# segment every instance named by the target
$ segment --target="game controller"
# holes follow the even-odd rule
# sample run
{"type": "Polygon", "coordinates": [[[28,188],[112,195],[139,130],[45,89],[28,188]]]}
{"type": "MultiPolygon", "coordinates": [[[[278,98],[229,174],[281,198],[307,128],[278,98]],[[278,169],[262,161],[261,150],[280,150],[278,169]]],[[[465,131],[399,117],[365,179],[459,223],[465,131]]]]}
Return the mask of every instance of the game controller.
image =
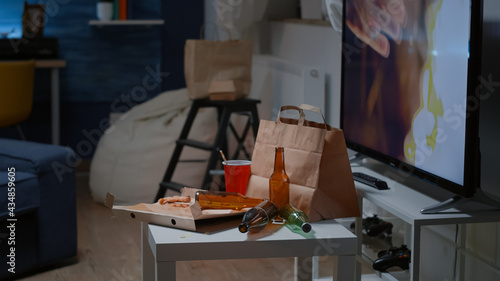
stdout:
{"type": "Polygon", "coordinates": [[[379,271],[383,272],[387,271],[390,267],[398,267],[404,270],[409,269],[409,264],[411,261],[411,250],[408,249],[406,245],[401,245],[401,247],[392,247],[388,250],[379,252],[378,255],[379,258],[373,262],[373,269],[379,271]]]}
{"type": "MultiPolygon", "coordinates": [[[[392,233],[393,224],[389,222],[385,222],[384,220],[378,218],[376,214],[375,214],[371,217],[364,218],[362,224],[367,236],[371,237],[375,237],[378,236],[382,234],[391,235],[392,233]]],[[[355,223],[353,222],[350,227],[353,229],[355,228],[355,223]]]]}

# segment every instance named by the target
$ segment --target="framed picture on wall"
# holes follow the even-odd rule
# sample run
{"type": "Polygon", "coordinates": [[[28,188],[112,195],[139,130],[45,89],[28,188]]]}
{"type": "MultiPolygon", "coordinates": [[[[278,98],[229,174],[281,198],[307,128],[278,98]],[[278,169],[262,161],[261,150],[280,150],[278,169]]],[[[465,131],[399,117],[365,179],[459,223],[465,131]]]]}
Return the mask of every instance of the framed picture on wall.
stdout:
{"type": "Polygon", "coordinates": [[[22,17],[22,29],[23,33],[22,34],[24,38],[43,37],[43,30],[45,22],[45,5],[41,4],[28,4],[26,1],[24,4],[24,9],[22,17]]]}

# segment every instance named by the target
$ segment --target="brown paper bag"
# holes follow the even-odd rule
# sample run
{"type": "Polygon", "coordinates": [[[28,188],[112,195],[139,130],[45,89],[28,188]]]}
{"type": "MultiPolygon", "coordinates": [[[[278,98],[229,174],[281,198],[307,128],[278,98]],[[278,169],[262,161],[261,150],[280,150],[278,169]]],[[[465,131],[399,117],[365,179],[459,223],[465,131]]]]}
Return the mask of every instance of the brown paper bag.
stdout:
{"type": "Polygon", "coordinates": [[[232,80],[242,84],[242,92],[245,97],[250,93],[252,60],[252,42],[244,40],[217,41],[199,40],[187,40],[185,46],[185,54],[184,67],[186,84],[189,98],[194,99],[205,98],[209,96],[209,88],[212,81],[223,81],[232,80]]]}
{"type": "Polygon", "coordinates": [[[212,81],[209,88],[209,96],[210,100],[236,100],[244,97],[245,95],[243,92],[244,88],[243,87],[243,83],[241,81],[229,80],[223,81],[212,81]]]}
{"type": "MultiPolygon", "coordinates": [[[[252,158],[251,173],[247,189],[246,195],[252,197],[269,198],[269,178],[273,171],[275,147],[283,146],[285,150],[285,168],[290,180],[290,202],[305,212],[311,222],[327,219],[361,216],[352,174],[347,152],[343,131],[327,125],[305,120],[302,109],[294,106],[283,106],[280,111],[291,109],[298,110],[300,115],[299,119],[282,118],[278,115],[277,122],[261,120],[252,158]]],[[[306,105],[301,105],[306,109],[320,112],[319,109],[306,105]]]]}

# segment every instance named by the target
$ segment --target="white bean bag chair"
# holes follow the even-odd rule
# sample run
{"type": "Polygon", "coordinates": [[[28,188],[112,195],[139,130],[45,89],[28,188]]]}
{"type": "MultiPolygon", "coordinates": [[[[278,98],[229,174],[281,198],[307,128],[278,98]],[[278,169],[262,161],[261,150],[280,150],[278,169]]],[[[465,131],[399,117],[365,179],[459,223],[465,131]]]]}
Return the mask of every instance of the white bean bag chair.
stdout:
{"type": "MultiPolygon", "coordinates": [[[[153,202],[169,162],[191,104],[186,89],[180,89],[165,92],[152,99],[134,107],[126,113],[105,131],[99,142],[91,163],[89,183],[92,196],[95,201],[103,203],[108,192],[112,193],[115,197],[115,205],[123,205],[153,202]]],[[[199,111],[191,128],[189,138],[205,142],[213,142],[217,129],[217,114],[214,108],[206,108],[199,111]]],[[[206,167],[206,162],[179,162],[172,180],[193,187],[201,187],[202,182],[206,167]]],[[[185,147],[181,155],[181,160],[206,160],[209,156],[209,152],[187,147],[185,147]]]]}

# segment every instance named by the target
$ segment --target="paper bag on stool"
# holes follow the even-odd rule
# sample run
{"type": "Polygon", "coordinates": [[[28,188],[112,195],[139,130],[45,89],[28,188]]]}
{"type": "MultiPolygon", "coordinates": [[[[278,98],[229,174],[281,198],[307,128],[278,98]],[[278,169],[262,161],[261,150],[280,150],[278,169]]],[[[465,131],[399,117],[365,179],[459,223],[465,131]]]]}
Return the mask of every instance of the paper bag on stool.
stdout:
{"type": "Polygon", "coordinates": [[[242,82],[238,80],[226,80],[224,81],[212,81],[210,85],[209,92],[209,96],[210,100],[236,100],[245,97],[244,91],[244,87],[242,82]]]}
{"type": "Polygon", "coordinates": [[[290,180],[290,202],[305,212],[311,222],[327,219],[361,216],[352,174],[347,152],[343,131],[327,125],[305,120],[302,108],[320,113],[319,109],[308,105],[302,105],[300,109],[294,106],[282,106],[281,111],[291,109],[299,111],[299,119],[282,118],[278,115],[276,122],[261,120],[252,157],[251,174],[246,195],[252,197],[269,198],[269,178],[272,173],[274,165],[274,153],[275,147],[283,146],[285,150],[285,168],[290,180]]]}
{"type": "Polygon", "coordinates": [[[188,95],[190,99],[197,99],[209,97],[209,88],[212,81],[219,81],[236,80],[242,82],[242,93],[247,96],[250,92],[251,82],[252,56],[252,42],[245,40],[213,41],[202,40],[187,40],[185,44],[184,71],[188,95]]]}

